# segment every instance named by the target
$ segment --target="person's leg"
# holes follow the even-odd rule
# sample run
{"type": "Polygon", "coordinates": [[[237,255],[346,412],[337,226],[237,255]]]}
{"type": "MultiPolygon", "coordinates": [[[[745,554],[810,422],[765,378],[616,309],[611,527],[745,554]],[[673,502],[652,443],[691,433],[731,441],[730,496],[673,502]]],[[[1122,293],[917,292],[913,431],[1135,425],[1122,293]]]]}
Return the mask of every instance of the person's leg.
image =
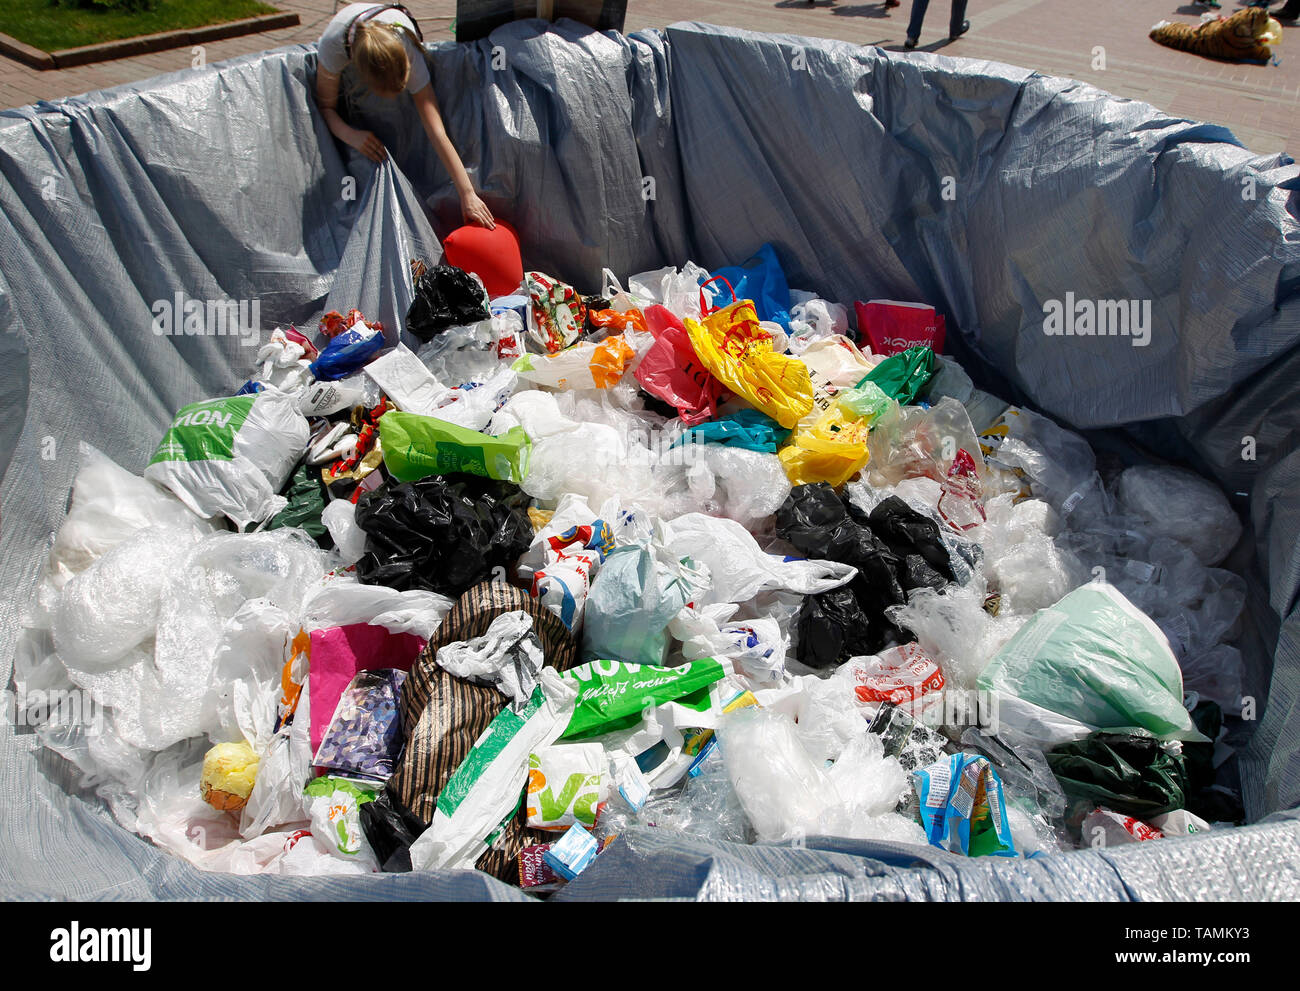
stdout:
{"type": "Polygon", "coordinates": [[[1284,6],[1278,10],[1271,13],[1273,17],[1279,20],[1294,20],[1300,17],[1300,0],[1287,0],[1284,6]]]}
{"type": "Polygon", "coordinates": [[[928,6],[929,0],[912,0],[911,12],[907,32],[907,39],[914,41],[919,40],[923,22],[928,6]]]}
{"type": "Polygon", "coordinates": [[[968,0],[952,0],[949,37],[954,39],[965,33],[968,28],[965,17],[968,4],[968,0]]]}

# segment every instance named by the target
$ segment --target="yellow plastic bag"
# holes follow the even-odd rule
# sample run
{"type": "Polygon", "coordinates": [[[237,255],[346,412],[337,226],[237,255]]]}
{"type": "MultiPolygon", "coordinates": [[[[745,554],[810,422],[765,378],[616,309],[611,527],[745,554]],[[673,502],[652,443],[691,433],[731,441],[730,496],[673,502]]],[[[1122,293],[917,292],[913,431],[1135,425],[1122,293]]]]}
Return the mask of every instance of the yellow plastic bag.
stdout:
{"type": "Polygon", "coordinates": [[[798,431],[778,453],[792,486],[826,481],[838,489],[869,462],[867,442],[870,427],[868,420],[846,415],[837,403],[819,417],[813,427],[798,431]]]}
{"type": "Polygon", "coordinates": [[[807,367],[799,359],[776,353],[773,348],[771,335],[760,327],[753,301],[739,300],[704,317],[700,323],[688,318],[684,321],[694,350],[705,367],[730,390],[789,430],[813,408],[813,390],[807,367]]]}
{"type": "Polygon", "coordinates": [[[857,387],[839,392],[831,406],[809,425],[807,420],[778,454],[793,486],[824,481],[838,489],[869,462],[868,436],[871,429],[890,415],[897,413],[898,403],[872,382],[866,381],[857,387]]]}

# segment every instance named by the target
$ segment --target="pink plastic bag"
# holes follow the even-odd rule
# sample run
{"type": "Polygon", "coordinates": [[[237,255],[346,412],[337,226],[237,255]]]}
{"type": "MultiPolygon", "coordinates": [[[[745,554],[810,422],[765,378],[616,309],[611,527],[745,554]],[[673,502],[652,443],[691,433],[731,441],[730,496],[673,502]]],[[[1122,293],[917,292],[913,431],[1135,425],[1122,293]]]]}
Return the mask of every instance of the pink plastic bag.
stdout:
{"type": "Polygon", "coordinates": [[[363,670],[390,668],[408,671],[425,646],[425,639],[409,633],[390,633],[385,627],[359,623],[319,630],[311,633],[309,696],[310,708],[310,743],[313,755],[317,751],[343,692],[356,674],[363,670]]]}
{"type": "Polygon", "coordinates": [[[858,301],[854,303],[860,337],[874,353],[887,356],[896,354],[918,345],[930,346],[937,354],[942,351],[945,334],[945,321],[943,316],[936,313],[933,307],[925,304],[884,300],[875,300],[868,302],[858,301]]]}
{"type": "Polygon", "coordinates": [[[715,418],[718,404],[728,397],[725,389],[700,361],[694,350],[684,324],[668,308],[655,304],[643,310],[648,327],[656,339],[633,374],[646,391],[677,408],[683,425],[690,426],[715,418]]]}

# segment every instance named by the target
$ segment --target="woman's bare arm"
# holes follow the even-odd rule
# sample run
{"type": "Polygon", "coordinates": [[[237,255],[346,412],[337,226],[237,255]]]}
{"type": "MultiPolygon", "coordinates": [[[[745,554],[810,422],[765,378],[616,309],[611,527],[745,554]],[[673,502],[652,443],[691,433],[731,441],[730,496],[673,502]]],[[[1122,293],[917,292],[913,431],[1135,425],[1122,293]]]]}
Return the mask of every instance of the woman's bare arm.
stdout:
{"type": "Polygon", "coordinates": [[[337,109],[340,76],[329,72],[317,64],[316,96],[317,103],[331,133],[338,139],[361,152],[373,161],[383,161],[386,156],[386,149],[373,133],[352,127],[342,118],[337,109]]]}
{"type": "Polygon", "coordinates": [[[450,175],[461,200],[463,216],[467,223],[475,223],[491,229],[495,226],[491,212],[477,194],[458,154],[447,134],[430,83],[412,95],[424,129],[437,154],[450,175]]]}

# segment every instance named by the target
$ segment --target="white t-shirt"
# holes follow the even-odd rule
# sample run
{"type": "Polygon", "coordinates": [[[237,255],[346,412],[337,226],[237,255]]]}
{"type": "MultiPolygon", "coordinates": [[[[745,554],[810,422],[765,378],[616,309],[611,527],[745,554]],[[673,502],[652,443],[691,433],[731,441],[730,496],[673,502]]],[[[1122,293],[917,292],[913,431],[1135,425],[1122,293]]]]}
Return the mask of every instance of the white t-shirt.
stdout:
{"type": "MultiPolygon", "coordinates": [[[[346,40],[349,26],[359,15],[384,5],[371,3],[353,3],[344,7],[334,16],[325,30],[318,44],[318,61],[320,66],[334,74],[341,74],[349,63],[346,46],[346,40]]],[[[365,23],[397,23],[408,29],[401,34],[410,62],[410,70],[406,87],[407,92],[414,94],[430,83],[429,71],[421,48],[415,40],[414,24],[398,9],[388,9],[367,19],[365,23]]]]}

